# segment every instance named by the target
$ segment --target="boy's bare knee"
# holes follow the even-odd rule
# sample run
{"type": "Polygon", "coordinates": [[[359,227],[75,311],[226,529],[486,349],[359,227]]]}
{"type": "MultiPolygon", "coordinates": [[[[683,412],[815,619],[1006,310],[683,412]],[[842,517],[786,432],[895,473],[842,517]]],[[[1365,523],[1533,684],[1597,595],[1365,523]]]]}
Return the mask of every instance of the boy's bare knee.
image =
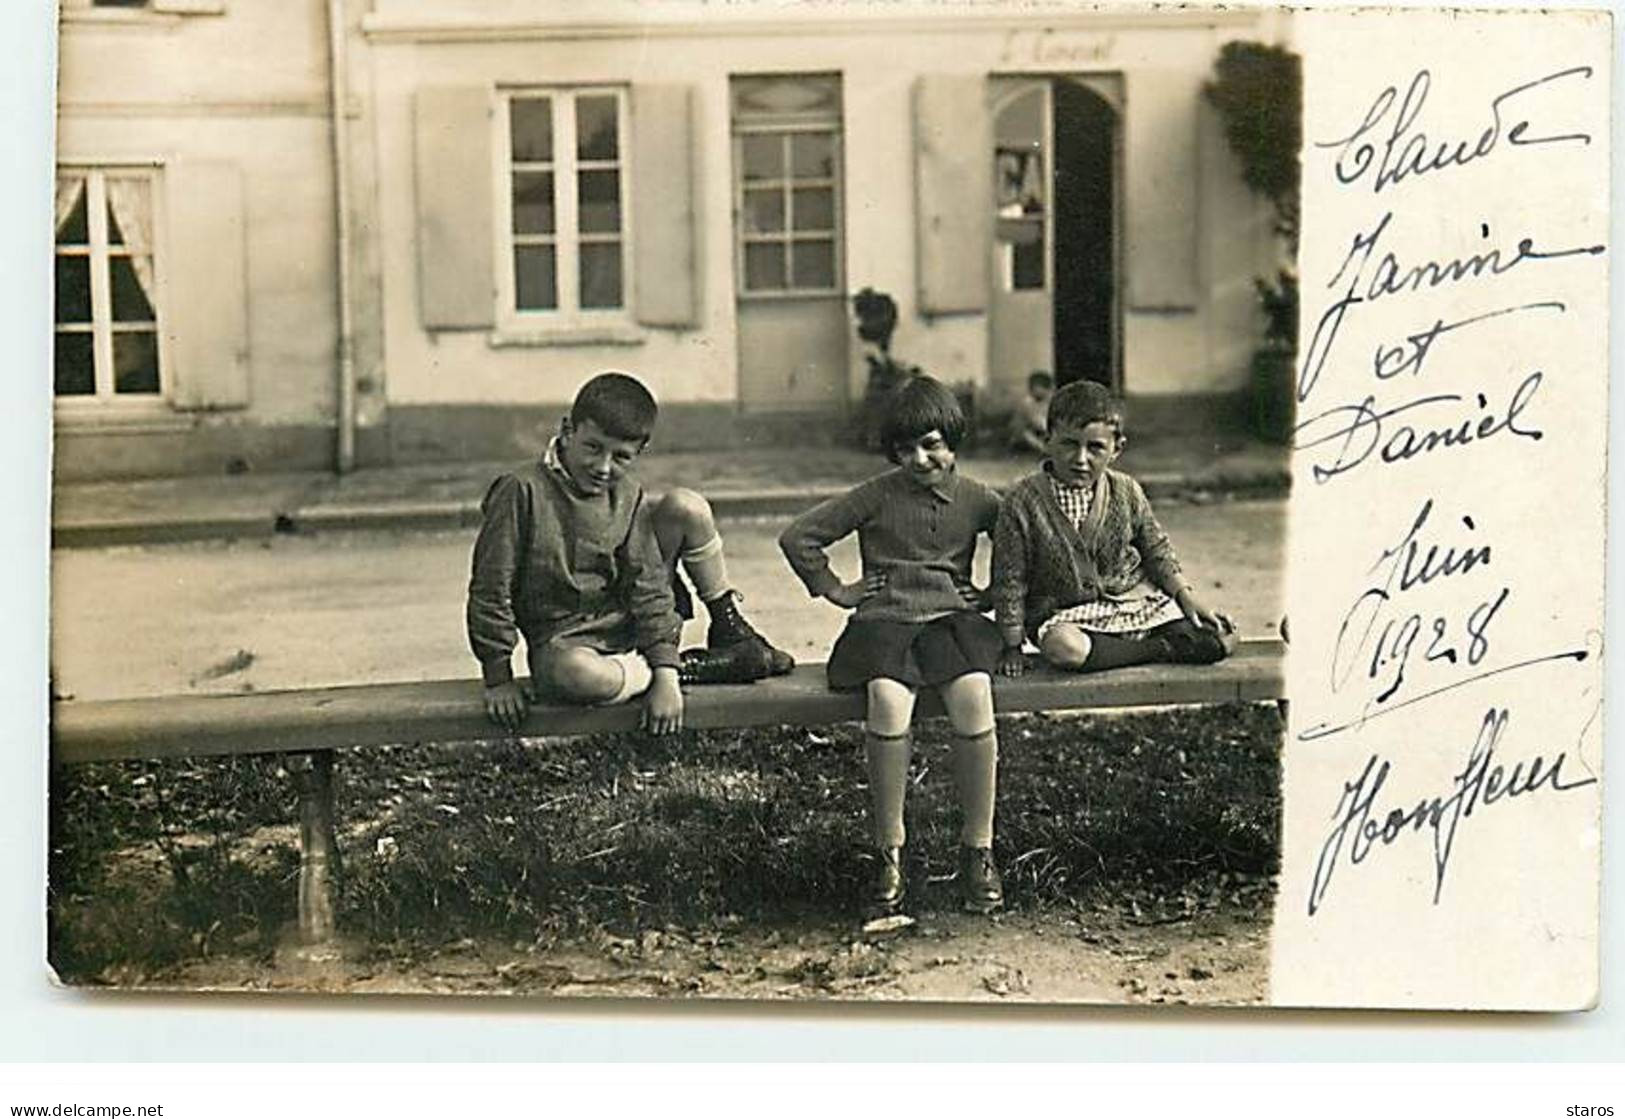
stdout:
{"type": "Polygon", "coordinates": [[[620,666],[589,648],[563,648],[552,652],[545,661],[544,669],[547,682],[554,690],[569,699],[581,702],[600,702],[618,694],[622,683],[620,666]]]}
{"type": "Polygon", "coordinates": [[[679,487],[668,491],[655,506],[654,515],[657,524],[663,523],[681,529],[685,536],[702,535],[708,536],[715,526],[714,515],[710,504],[704,496],[693,490],[679,487]]]}
{"type": "Polygon", "coordinates": [[[1040,645],[1040,651],[1047,662],[1055,667],[1067,670],[1076,670],[1083,667],[1092,648],[1092,643],[1087,633],[1080,628],[1069,624],[1057,624],[1047,631],[1040,645]]]}

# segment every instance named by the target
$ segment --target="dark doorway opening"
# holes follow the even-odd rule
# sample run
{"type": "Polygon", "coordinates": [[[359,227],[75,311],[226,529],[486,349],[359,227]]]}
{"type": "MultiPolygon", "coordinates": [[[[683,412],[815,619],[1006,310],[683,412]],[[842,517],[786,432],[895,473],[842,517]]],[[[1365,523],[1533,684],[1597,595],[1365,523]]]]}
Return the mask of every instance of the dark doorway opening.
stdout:
{"type": "Polygon", "coordinates": [[[1062,78],[1053,84],[1054,185],[1054,265],[1053,330],[1056,383],[1092,379],[1115,389],[1120,385],[1116,325],[1116,162],[1118,118],[1116,110],[1097,93],[1062,78]]]}

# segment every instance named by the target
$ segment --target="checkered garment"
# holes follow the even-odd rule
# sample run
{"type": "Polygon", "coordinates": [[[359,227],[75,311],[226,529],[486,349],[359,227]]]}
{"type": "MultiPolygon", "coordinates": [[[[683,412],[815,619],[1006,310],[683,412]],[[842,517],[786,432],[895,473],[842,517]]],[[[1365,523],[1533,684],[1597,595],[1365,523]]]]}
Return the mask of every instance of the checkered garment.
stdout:
{"type": "MultiPolygon", "coordinates": [[[[1124,635],[1138,635],[1158,625],[1183,618],[1183,613],[1171,598],[1142,577],[1134,587],[1122,595],[1103,595],[1100,599],[1060,610],[1039,626],[1038,635],[1040,641],[1050,627],[1059,622],[1069,622],[1096,632],[1124,635]]],[[[1082,533],[1092,500],[1092,488],[1087,486],[1069,486],[1052,477],[1051,481],[1058,504],[1076,529],[1082,533]]]]}

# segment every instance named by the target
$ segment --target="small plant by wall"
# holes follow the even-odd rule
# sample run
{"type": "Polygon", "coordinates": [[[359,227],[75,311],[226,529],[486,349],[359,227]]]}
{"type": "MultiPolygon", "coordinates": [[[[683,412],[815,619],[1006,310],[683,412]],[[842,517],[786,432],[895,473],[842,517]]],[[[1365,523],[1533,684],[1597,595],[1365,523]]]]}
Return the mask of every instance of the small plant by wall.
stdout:
{"type": "Polygon", "coordinates": [[[1299,293],[1296,260],[1301,214],[1299,153],[1302,141],[1302,58],[1285,48],[1254,42],[1230,42],[1220,50],[1212,78],[1203,84],[1203,96],[1220,113],[1229,145],[1241,164],[1243,178],[1248,187],[1271,203],[1285,262],[1274,276],[1254,278],[1265,322],[1261,343],[1252,360],[1253,426],[1259,436],[1281,444],[1290,441],[1294,423],[1293,391],[1299,311],[1299,293]]]}

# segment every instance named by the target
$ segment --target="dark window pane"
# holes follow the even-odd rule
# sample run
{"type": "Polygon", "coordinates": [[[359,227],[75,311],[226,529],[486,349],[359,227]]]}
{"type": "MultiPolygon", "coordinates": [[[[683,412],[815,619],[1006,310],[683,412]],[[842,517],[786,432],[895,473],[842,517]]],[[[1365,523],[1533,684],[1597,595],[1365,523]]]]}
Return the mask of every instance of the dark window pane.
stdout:
{"type": "Polygon", "coordinates": [[[829,242],[811,242],[799,241],[792,246],[792,286],[799,289],[828,289],[834,287],[834,245],[829,242]]]}
{"type": "Polygon", "coordinates": [[[552,127],[550,98],[535,99],[514,99],[510,105],[510,130],[513,158],[516,162],[550,162],[552,158],[552,127]]]}
{"type": "Polygon", "coordinates": [[[88,257],[57,255],[56,260],[56,280],[55,321],[60,323],[67,322],[89,322],[91,318],[90,262],[88,257]]]}
{"type": "Polygon", "coordinates": [[[55,337],[54,381],[56,394],[65,396],[84,395],[93,395],[95,390],[94,368],[92,350],[92,337],[88,332],[82,333],[58,332],[55,337]]]}
{"type": "Polygon", "coordinates": [[[1012,246],[1012,286],[1014,290],[1040,290],[1044,288],[1045,254],[1044,244],[1041,235],[1025,243],[1019,243],[1012,246]]]}
{"type": "Polygon", "coordinates": [[[617,98],[613,96],[594,95],[576,97],[578,155],[581,160],[614,160],[618,159],[617,112],[617,98]]]}
{"type": "MultiPolygon", "coordinates": [[[[113,320],[119,322],[153,322],[156,317],[151,303],[131,258],[113,255],[110,260],[113,313],[113,320]]],[[[150,276],[150,258],[141,258],[146,269],[150,276]]]]}
{"type": "Polygon", "coordinates": [[[785,249],[782,244],[749,244],[745,246],[746,291],[781,290],[785,289],[785,249]]]}
{"type": "Polygon", "coordinates": [[[619,242],[581,244],[579,257],[580,271],[580,306],[585,309],[617,308],[622,306],[621,246],[619,242]]]}
{"type": "Polygon", "coordinates": [[[157,336],[154,332],[116,332],[113,337],[115,391],[119,394],[157,394],[159,389],[157,336]]]}
{"type": "Polygon", "coordinates": [[[83,245],[89,242],[87,201],[88,189],[81,183],[78,197],[71,211],[58,230],[55,244],[64,245],[70,244],[83,245]]]}
{"type": "Polygon", "coordinates": [[[831,178],[834,174],[834,137],[827,133],[803,133],[792,136],[792,173],[794,178],[831,178]]]}
{"type": "Polygon", "coordinates": [[[799,231],[829,231],[834,229],[834,191],[828,188],[802,188],[793,191],[793,227],[799,231]]]}
{"type": "Polygon", "coordinates": [[[553,174],[549,172],[532,173],[527,172],[513,174],[513,232],[518,233],[553,233],[555,226],[553,174]]]}
{"type": "Polygon", "coordinates": [[[742,154],[743,176],[746,181],[782,178],[784,173],[783,140],[779,135],[748,135],[742,138],[742,154]]]}
{"type": "Polygon", "coordinates": [[[619,188],[619,172],[614,170],[579,171],[578,222],[580,231],[584,233],[618,232],[621,227],[619,188]]]}
{"type": "Polygon", "coordinates": [[[148,6],[150,0],[93,0],[93,7],[126,8],[143,8],[148,6]]]}
{"type": "Polygon", "coordinates": [[[781,189],[776,187],[763,190],[745,190],[744,195],[744,217],[746,230],[754,233],[782,231],[785,227],[784,201],[781,189]]]}
{"type": "Polygon", "coordinates": [[[515,269],[516,306],[520,310],[553,310],[558,306],[553,246],[519,246],[514,249],[515,269]]]}

